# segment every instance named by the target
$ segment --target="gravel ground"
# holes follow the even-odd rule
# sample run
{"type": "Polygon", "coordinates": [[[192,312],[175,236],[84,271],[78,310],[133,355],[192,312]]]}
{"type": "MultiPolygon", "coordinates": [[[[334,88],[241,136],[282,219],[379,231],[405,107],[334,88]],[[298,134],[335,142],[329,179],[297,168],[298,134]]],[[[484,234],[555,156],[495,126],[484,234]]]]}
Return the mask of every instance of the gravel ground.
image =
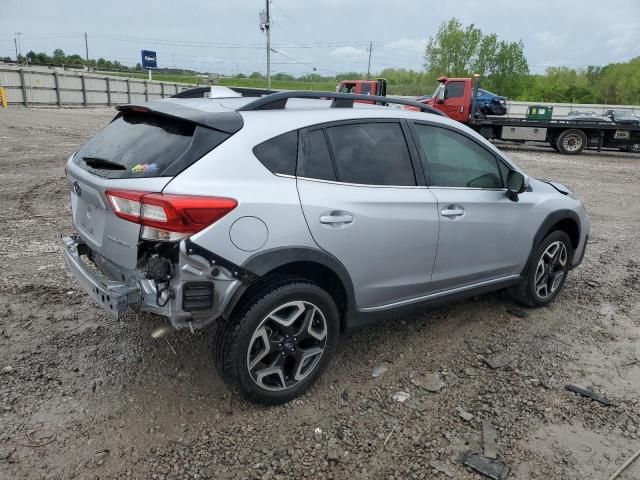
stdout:
{"type": "MultiPolygon", "coordinates": [[[[149,333],[163,321],[150,315],[129,316],[119,323],[108,318],[83,294],[66,270],[58,245],[59,234],[72,231],[63,166],[70,152],[112,118],[113,110],[41,110],[16,108],[0,111],[0,326],[0,478],[68,479],[73,478],[140,479],[208,478],[277,479],[292,478],[375,479],[484,479],[461,463],[465,453],[483,451],[482,422],[491,422],[497,433],[497,457],[511,468],[509,479],[603,479],[640,447],[640,157],[614,152],[567,157],[544,148],[504,147],[530,174],[564,182],[581,194],[592,219],[592,234],[583,265],[571,273],[561,296],[548,309],[520,309],[500,292],[388,322],[344,336],[330,368],[306,396],[282,407],[266,408],[245,403],[227,389],[215,372],[211,351],[214,329],[153,340],[149,333]],[[613,402],[609,407],[564,390],[566,383],[582,384],[613,402]],[[444,386],[436,393],[427,390],[440,378],[444,386]],[[399,391],[410,395],[403,404],[393,398],[399,391]]],[[[640,479],[640,459],[620,476],[620,480],[640,479]]]]}

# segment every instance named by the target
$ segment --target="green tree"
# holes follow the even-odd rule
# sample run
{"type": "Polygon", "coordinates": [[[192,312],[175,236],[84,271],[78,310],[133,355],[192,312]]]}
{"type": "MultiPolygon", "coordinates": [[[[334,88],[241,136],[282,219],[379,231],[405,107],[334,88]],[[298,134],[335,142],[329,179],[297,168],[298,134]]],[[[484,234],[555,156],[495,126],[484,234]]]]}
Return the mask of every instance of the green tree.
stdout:
{"type": "Polygon", "coordinates": [[[425,49],[424,58],[424,66],[429,78],[435,78],[442,75],[453,77],[468,77],[474,74],[479,74],[484,78],[483,85],[507,96],[516,96],[521,92],[529,74],[528,64],[524,55],[524,45],[521,41],[515,42],[500,41],[495,33],[486,35],[472,23],[465,27],[457,18],[453,18],[446,22],[442,23],[435,37],[430,38],[425,49]]]}
{"type": "Polygon", "coordinates": [[[450,76],[468,76],[477,58],[478,50],[483,38],[482,31],[473,24],[464,28],[459,19],[453,18],[440,26],[436,36],[429,39],[424,53],[425,68],[429,73],[450,76]]]}
{"type": "Polygon", "coordinates": [[[498,92],[502,95],[509,97],[515,97],[521,92],[529,74],[528,64],[524,55],[524,46],[522,42],[513,42],[499,41],[492,60],[488,63],[487,68],[483,73],[486,79],[485,85],[489,88],[498,92]]]}
{"type": "Polygon", "coordinates": [[[66,56],[65,55],[63,50],[58,48],[53,51],[53,62],[59,64],[65,63],[66,56]]]}

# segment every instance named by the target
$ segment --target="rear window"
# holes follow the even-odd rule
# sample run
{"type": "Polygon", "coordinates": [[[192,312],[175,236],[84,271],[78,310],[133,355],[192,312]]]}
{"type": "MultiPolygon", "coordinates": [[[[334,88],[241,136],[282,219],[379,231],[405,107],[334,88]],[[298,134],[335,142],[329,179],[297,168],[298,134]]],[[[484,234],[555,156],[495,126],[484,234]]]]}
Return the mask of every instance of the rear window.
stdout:
{"type": "Polygon", "coordinates": [[[298,143],[298,131],[293,131],[273,138],[254,147],[253,151],[262,164],[274,174],[295,175],[298,143]]]}
{"type": "Polygon", "coordinates": [[[97,175],[110,178],[129,178],[152,177],[167,175],[175,175],[193,163],[230,136],[220,131],[198,126],[187,121],[146,113],[126,112],[117,117],[106,127],[80,148],[74,158],[74,162],[83,168],[97,175]]]}

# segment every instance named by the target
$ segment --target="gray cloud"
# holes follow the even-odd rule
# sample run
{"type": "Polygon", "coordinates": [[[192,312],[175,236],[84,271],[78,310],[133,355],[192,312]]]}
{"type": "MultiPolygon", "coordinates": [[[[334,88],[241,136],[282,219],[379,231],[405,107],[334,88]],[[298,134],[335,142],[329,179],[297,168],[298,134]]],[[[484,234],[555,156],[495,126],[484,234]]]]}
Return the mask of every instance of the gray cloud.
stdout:
{"type": "MultiPolygon", "coordinates": [[[[273,54],[273,70],[298,74],[317,68],[319,73],[331,73],[350,70],[367,71],[369,41],[373,41],[372,70],[377,71],[387,67],[422,69],[422,52],[428,37],[435,34],[440,23],[456,15],[465,24],[474,23],[486,33],[495,32],[500,38],[512,41],[523,40],[532,71],[541,72],[546,66],[564,64],[575,67],[628,60],[640,54],[640,2],[636,0],[617,0],[614,8],[599,8],[595,13],[590,2],[583,0],[516,2],[505,0],[461,0],[444,2],[440,0],[358,1],[319,0],[308,2],[289,0],[272,0],[274,48],[282,54],[273,54]]],[[[264,35],[258,30],[258,11],[265,7],[262,0],[245,0],[234,2],[183,0],[179,3],[156,0],[138,1],[112,0],[108,2],[30,0],[28,4],[19,0],[3,0],[3,13],[0,19],[0,56],[14,55],[13,32],[21,32],[22,51],[51,51],[55,48],[84,55],[83,32],[88,31],[90,56],[117,59],[126,64],[138,63],[140,50],[144,48],[158,51],[159,66],[177,66],[224,73],[265,71],[264,35]]]]}

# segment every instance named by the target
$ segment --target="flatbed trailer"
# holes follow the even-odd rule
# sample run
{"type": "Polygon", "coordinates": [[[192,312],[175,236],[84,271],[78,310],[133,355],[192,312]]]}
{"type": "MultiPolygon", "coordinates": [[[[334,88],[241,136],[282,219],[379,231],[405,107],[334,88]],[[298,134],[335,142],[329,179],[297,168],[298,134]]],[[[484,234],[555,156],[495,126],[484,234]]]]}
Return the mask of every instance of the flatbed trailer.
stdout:
{"type": "Polygon", "coordinates": [[[586,148],[600,150],[604,148],[612,148],[636,153],[640,153],[640,119],[636,124],[629,122],[578,120],[567,118],[552,119],[548,120],[485,116],[476,111],[476,99],[479,83],[478,78],[454,78],[440,77],[438,87],[431,98],[425,103],[445,113],[451,118],[466,124],[486,138],[517,142],[541,142],[550,144],[556,150],[564,154],[578,154],[586,148]]]}
{"type": "Polygon", "coordinates": [[[586,148],[599,151],[603,148],[611,148],[640,153],[640,126],[636,126],[612,122],[596,121],[576,121],[560,119],[542,120],[535,120],[505,117],[496,118],[490,117],[478,117],[468,122],[468,126],[477,131],[486,138],[518,142],[528,141],[549,143],[556,150],[566,154],[577,154],[586,148]]]}

